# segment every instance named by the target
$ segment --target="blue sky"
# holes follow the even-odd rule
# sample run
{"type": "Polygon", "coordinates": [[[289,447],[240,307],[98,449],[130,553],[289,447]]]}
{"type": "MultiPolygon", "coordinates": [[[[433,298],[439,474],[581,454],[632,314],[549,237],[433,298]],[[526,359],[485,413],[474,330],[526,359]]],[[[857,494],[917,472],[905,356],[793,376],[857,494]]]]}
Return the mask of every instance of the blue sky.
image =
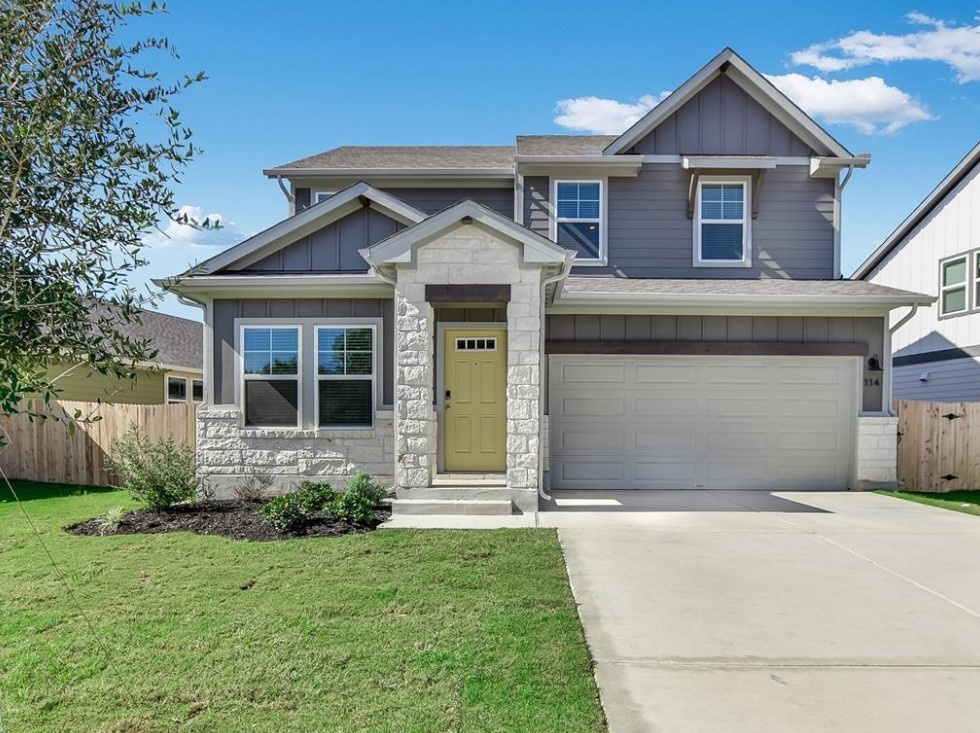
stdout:
{"type": "MultiPolygon", "coordinates": [[[[204,151],[177,186],[177,201],[193,213],[221,215],[225,228],[207,235],[170,226],[171,239],[155,236],[145,254],[151,263],[141,277],[174,274],[286,216],[286,202],[275,182],[263,178],[261,169],[344,144],[510,144],[516,134],[603,131],[632,118],[688,77],[727,44],[780,85],[852,151],[872,154],[871,168],[856,172],[844,194],[843,269],[848,275],[980,138],[980,24],[976,8],[961,2],[931,2],[927,7],[890,2],[830,2],[805,4],[759,1],[733,9],[732,3],[548,2],[447,3],[418,0],[411,2],[229,2],[171,0],[169,14],[144,21],[136,30],[169,37],[183,56],[176,66],[166,62],[164,72],[204,70],[211,78],[179,99],[178,105],[204,151]]],[[[199,312],[167,298],[159,309],[197,319],[199,312]]]]}

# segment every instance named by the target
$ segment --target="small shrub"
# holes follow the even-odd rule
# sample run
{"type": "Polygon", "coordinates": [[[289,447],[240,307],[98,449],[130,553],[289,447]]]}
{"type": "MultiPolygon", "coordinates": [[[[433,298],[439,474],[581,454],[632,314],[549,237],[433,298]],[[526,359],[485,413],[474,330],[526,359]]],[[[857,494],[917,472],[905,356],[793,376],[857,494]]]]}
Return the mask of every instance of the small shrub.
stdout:
{"type": "Polygon", "coordinates": [[[263,519],[281,532],[292,531],[301,527],[309,519],[309,513],[306,508],[303,498],[299,494],[294,492],[273,498],[261,508],[260,512],[263,519]]]}
{"type": "Polygon", "coordinates": [[[330,506],[329,513],[336,518],[358,524],[367,524],[373,519],[375,507],[387,496],[387,488],[365,471],[358,471],[349,479],[346,489],[330,506]]]}
{"type": "Polygon", "coordinates": [[[124,489],[138,502],[155,511],[168,509],[177,503],[195,498],[199,486],[194,449],[182,443],[176,443],[172,437],[157,441],[148,441],[135,426],[129,430],[124,437],[114,444],[107,463],[109,471],[119,478],[124,489]]]}
{"type": "Polygon", "coordinates": [[[122,506],[111,507],[99,520],[99,531],[100,535],[115,533],[119,528],[126,512],[122,506]]]}
{"type": "Polygon", "coordinates": [[[312,514],[323,510],[336,501],[338,494],[329,483],[323,482],[316,482],[307,480],[300,483],[297,493],[304,505],[308,513],[312,514]]]}
{"type": "Polygon", "coordinates": [[[387,497],[388,491],[387,487],[364,470],[358,470],[347,482],[346,493],[354,492],[363,496],[371,501],[375,506],[387,497]]]}
{"type": "Polygon", "coordinates": [[[238,500],[249,502],[260,502],[266,498],[273,483],[273,476],[269,472],[257,470],[253,470],[250,474],[243,478],[236,486],[233,493],[238,500]]]}

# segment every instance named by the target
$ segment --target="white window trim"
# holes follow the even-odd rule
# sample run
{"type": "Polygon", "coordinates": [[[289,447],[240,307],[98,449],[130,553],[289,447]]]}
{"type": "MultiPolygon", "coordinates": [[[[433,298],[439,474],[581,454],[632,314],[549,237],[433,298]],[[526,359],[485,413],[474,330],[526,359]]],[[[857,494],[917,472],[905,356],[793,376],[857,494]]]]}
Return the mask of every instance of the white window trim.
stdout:
{"type": "Polygon", "coordinates": [[[187,378],[167,375],[165,382],[165,398],[167,404],[181,404],[190,401],[190,395],[188,392],[187,378]],[[180,381],[184,382],[184,389],[185,399],[181,400],[171,398],[169,389],[171,381],[180,381]]]}
{"type": "Polygon", "coordinates": [[[975,308],[972,298],[974,297],[971,287],[971,282],[977,283],[976,263],[978,259],[974,253],[966,252],[939,260],[939,296],[937,302],[940,318],[954,317],[966,314],[975,308]],[[948,286],[944,285],[944,272],[947,265],[960,260],[964,260],[966,273],[964,283],[948,286]],[[964,288],[964,308],[956,311],[944,311],[943,303],[945,292],[964,288]]]}
{"type": "Polygon", "coordinates": [[[353,323],[345,323],[318,324],[313,327],[314,375],[315,379],[313,420],[315,429],[322,432],[342,430],[374,430],[376,426],[378,399],[378,385],[377,374],[379,357],[378,336],[378,328],[375,324],[353,323]],[[351,329],[370,329],[372,333],[371,340],[372,368],[370,376],[371,386],[371,423],[367,425],[336,425],[324,426],[320,424],[319,381],[364,381],[369,375],[331,375],[319,373],[319,331],[338,328],[351,329]]]}
{"type": "Polygon", "coordinates": [[[599,267],[608,265],[607,222],[608,218],[607,191],[608,177],[597,177],[593,178],[552,179],[550,189],[551,215],[549,219],[549,238],[557,244],[558,238],[558,223],[595,223],[596,219],[588,218],[558,218],[558,185],[565,183],[597,183],[599,187],[600,211],[598,220],[599,230],[599,259],[581,259],[577,253],[574,262],[574,267],[587,266],[599,267]]]}
{"type": "Polygon", "coordinates": [[[698,177],[695,205],[693,266],[699,268],[711,267],[730,268],[747,268],[752,266],[752,221],[751,217],[752,205],[751,176],[745,175],[712,175],[698,177]],[[741,223],[743,227],[743,257],[739,260],[711,260],[701,258],[701,245],[702,227],[703,223],[741,223]],[[743,200],[743,215],[741,220],[702,220],[702,188],[704,184],[734,184],[742,184],[744,193],[743,200]]]}
{"type": "Polygon", "coordinates": [[[246,408],[245,403],[245,381],[283,381],[293,379],[297,382],[297,419],[294,424],[272,425],[245,425],[246,429],[255,430],[297,429],[303,424],[303,348],[302,327],[298,325],[275,323],[248,323],[239,325],[238,352],[237,356],[238,368],[238,401],[240,406],[243,422],[245,417],[246,408]],[[297,332],[297,373],[293,375],[254,375],[245,373],[244,358],[245,330],[250,328],[255,329],[290,329],[297,332]]]}
{"type": "Polygon", "coordinates": [[[323,200],[325,200],[336,193],[336,191],[316,190],[312,192],[311,206],[321,202],[320,197],[321,195],[325,197],[323,200]]]}

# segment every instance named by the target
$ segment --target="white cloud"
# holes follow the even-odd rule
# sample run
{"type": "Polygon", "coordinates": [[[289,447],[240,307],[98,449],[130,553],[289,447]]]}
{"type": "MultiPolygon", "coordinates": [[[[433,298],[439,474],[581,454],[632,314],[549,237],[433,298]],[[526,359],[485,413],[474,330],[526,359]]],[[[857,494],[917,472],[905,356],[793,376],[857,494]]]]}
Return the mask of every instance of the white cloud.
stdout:
{"type": "Polygon", "coordinates": [[[794,64],[814,67],[825,72],[839,71],[875,63],[919,60],[945,63],[953,69],[959,82],[980,81],[980,24],[957,26],[921,13],[910,13],[905,16],[909,23],[924,28],[916,32],[900,35],[873,32],[866,30],[855,32],[841,38],[810,46],[790,55],[794,64]]]}
{"type": "Polygon", "coordinates": [[[878,132],[893,133],[910,123],[934,119],[928,110],[907,93],[896,87],[888,85],[882,78],[874,76],[862,79],[837,81],[791,73],[784,75],[766,76],[778,88],[810,115],[831,123],[850,124],[867,135],[878,132]]]}
{"type": "Polygon", "coordinates": [[[178,247],[188,249],[211,249],[227,247],[243,239],[243,235],[234,222],[227,221],[221,213],[206,213],[202,207],[194,205],[181,205],[173,219],[168,219],[162,228],[147,235],[143,240],[147,247],[155,248],[164,247],[178,247]],[[202,226],[207,221],[208,227],[202,226]]]}
{"type": "Polygon", "coordinates": [[[633,102],[621,102],[616,100],[592,96],[566,99],[558,101],[555,109],[556,115],[554,122],[558,125],[569,129],[597,134],[619,134],[623,132],[669,95],[671,92],[662,92],[659,96],[645,95],[633,102]]]}

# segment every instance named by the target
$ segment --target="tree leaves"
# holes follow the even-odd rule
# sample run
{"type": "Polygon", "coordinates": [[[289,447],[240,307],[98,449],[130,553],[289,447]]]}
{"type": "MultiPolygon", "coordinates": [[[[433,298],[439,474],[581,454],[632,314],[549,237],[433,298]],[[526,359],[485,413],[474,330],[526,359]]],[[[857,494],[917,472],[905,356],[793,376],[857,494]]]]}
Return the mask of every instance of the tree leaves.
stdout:
{"type": "Polygon", "coordinates": [[[47,400],[57,396],[57,386],[45,372],[49,362],[85,362],[104,374],[133,379],[137,365],[155,355],[149,342],[129,336],[123,326],[139,322],[140,309],[152,296],[130,288],[129,277],[142,263],[143,239],[163,216],[176,216],[172,185],[197,152],[173,102],[182,90],[205,79],[203,72],[167,82],[142,62],[145,51],[162,51],[178,57],[167,38],[150,38],[130,44],[119,39],[121,32],[141,17],[166,10],[158,4],[116,3],[103,0],[0,0],[0,414],[13,414],[24,397],[35,393],[47,400]]]}

